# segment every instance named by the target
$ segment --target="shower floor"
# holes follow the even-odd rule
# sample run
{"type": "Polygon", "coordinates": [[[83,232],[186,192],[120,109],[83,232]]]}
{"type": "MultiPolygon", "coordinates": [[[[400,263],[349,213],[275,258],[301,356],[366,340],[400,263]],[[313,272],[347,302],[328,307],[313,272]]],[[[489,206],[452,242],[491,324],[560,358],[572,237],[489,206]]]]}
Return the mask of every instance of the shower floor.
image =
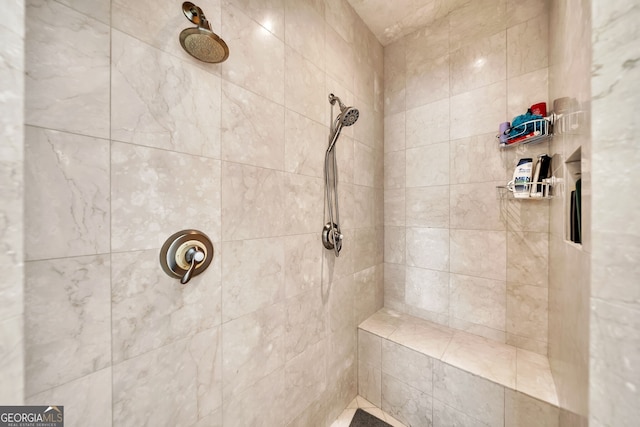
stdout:
{"type": "Polygon", "coordinates": [[[333,423],[330,427],[349,427],[357,409],[359,408],[369,413],[395,427],[406,427],[405,425],[382,410],[361,396],[356,396],[352,401],[337,419],[333,423]]]}

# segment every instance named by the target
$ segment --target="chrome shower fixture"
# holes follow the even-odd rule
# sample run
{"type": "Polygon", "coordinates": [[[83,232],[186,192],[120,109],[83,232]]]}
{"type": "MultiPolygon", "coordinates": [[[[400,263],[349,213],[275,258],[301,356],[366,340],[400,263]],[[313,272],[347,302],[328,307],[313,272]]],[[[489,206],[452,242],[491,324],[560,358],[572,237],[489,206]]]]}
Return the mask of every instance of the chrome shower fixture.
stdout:
{"type": "Polygon", "coordinates": [[[193,57],[201,61],[211,63],[219,63],[225,61],[229,55],[229,49],[226,43],[217,35],[213,31],[201,8],[190,2],[184,2],[182,6],[184,15],[193,23],[197,25],[197,27],[185,29],[180,34],[179,38],[181,46],[193,57]]]}
{"type": "Polygon", "coordinates": [[[329,145],[325,154],[325,163],[324,167],[325,179],[325,197],[327,208],[329,215],[329,221],[324,225],[322,235],[323,244],[328,250],[333,250],[337,258],[342,247],[343,234],[341,234],[340,227],[338,197],[338,177],[337,162],[334,148],[343,126],[351,126],[359,119],[359,112],[357,108],[345,106],[339,98],[333,94],[329,94],[329,101],[331,105],[331,116],[333,116],[333,107],[337,102],[341,111],[331,125],[329,140],[329,145]],[[335,222],[334,219],[334,209],[335,211],[335,222]]]}

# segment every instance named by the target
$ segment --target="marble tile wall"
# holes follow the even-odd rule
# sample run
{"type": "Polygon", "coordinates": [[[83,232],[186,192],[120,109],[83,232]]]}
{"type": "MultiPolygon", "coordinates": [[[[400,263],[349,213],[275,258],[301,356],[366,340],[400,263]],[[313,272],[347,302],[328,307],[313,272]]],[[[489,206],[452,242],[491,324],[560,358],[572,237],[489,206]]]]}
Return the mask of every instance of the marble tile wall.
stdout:
{"type": "Polygon", "coordinates": [[[565,179],[567,187],[560,190],[550,204],[549,265],[549,359],[556,385],[565,426],[581,426],[587,424],[589,407],[589,299],[590,291],[591,237],[590,229],[591,181],[590,167],[592,163],[590,122],[591,110],[591,1],[569,1],[550,2],[550,19],[549,24],[551,44],[549,54],[549,99],[568,97],[575,99],[576,108],[584,112],[579,126],[567,132],[558,132],[551,145],[551,151],[555,155],[553,167],[555,175],[565,179]],[[582,155],[581,164],[583,188],[583,223],[584,236],[582,246],[567,241],[567,224],[566,215],[569,205],[567,195],[573,179],[564,163],[580,146],[582,155]]]}
{"type": "Polygon", "coordinates": [[[24,217],[23,213],[24,191],[23,161],[24,155],[24,129],[22,125],[24,121],[24,64],[25,2],[21,0],[12,0],[3,5],[3,19],[0,23],[0,96],[0,156],[0,199],[2,203],[0,207],[0,267],[4,273],[0,285],[0,298],[2,302],[0,309],[0,358],[3,362],[0,368],[0,401],[5,405],[19,405],[23,403],[24,391],[24,333],[23,329],[24,273],[23,241],[24,237],[24,217]]]}
{"type": "Polygon", "coordinates": [[[640,299],[638,283],[638,267],[640,263],[640,226],[637,215],[640,206],[631,184],[639,178],[637,163],[640,159],[637,134],[640,130],[638,120],[631,116],[632,105],[638,105],[640,70],[638,66],[640,32],[636,24],[640,16],[637,4],[631,1],[603,3],[594,1],[591,5],[593,50],[591,83],[592,89],[592,156],[591,160],[592,194],[592,254],[590,313],[589,424],[594,426],[633,425],[640,416],[640,409],[637,404],[640,385],[640,373],[637,368],[640,355],[640,299]],[[613,121],[620,126],[610,126],[613,121]]]}
{"type": "MultiPolygon", "coordinates": [[[[101,0],[88,3],[70,0],[28,0],[26,7],[25,272],[25,394],[27,404],[65,404],[68,426],[178,425],[187,427],[329,425],[357,394],[357,324],[383,306],[383,195],[383,48],[345,0],[203,0],[202,6],[214,29],[230,45],[230,60],[218,65],[200,63],[179,48],[178,33],[189,25],[176,2],[101,0]],[[359,122],[344,131],[338,145],[344,248],[338,260],[321,246],[320,233],[323,223],[323,161],[330,116],[327,94],[332,92],[361,110],[359,122]],[[185,228],[201,229],[212,239],[217,255],[207,271],[183,286],[162,272],[157,260],[160,245],[173,233],[185,228]]],[[[17,320],[21,314],[5,308],[22,306],[21,288],[0,291],[16,300],[0,311],[1,352],[22,367],[17,320]]],[[[6,127],[15,141],[11,161],[22,164],[21,128],[6,127]]],[[[21,28],[0,26],[2,33],[21,53],[21,28]]],[[[8,225],[23,216],[18,210],[1,214],[8,225]]],[[[19,168],[1,169],[19,187],[19,168]]],[[[0,235],[4,248],[17,237],[0,235]]],[[[1,62],[19,65],[19,55],[1,62]]],[[[22,377],[21,370],[10,368],[12,376],[22,377]]],[[[25,22],[20,15],[8,22],[25,22]]]]}
{"type": "Polygon", "coordinates": [[[547,201],[527,202],[500,199],[494,188],[510,180],[518,159],[548,152],[549,144],[500,151],[495,137],[498,124],[525,112],[531,104],[548,100],[548,9],[544,0],[523,3],[510,0],[489,0],[456,5],[452,10],[426,27],[403,37],[385,47],[385,141],[384,156],[385,289],[385,305],[433,321],[543,354],[547,352],[548,251],[549,205],[547,201]]]}

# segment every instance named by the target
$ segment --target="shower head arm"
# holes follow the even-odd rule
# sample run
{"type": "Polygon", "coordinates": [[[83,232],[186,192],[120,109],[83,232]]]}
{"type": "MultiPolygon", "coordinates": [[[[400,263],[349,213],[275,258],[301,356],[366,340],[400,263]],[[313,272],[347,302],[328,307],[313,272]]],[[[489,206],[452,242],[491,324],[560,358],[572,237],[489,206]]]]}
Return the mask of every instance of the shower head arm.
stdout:
{"type": "Polygon", "coordinates": [[[333,94],[329,94],[329,103],[330,101],[331,105],[335,105],[336,102],[338,102],[341,112],[344,112],[347,108],[343,102],[342,103],[341,99],[333,94]]]}
{"type": "Polygon", "coordinates": [[[211,26],[201,8],[194,4],[190,2],[183,2],[183,12],[187,19],[201,28],[211,31],[211,26]]]}

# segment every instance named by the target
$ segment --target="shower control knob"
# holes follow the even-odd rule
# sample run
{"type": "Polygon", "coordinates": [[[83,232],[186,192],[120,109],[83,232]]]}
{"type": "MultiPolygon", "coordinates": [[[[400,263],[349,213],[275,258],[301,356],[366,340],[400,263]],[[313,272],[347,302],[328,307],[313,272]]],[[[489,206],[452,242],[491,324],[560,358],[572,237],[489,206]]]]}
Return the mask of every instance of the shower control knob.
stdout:
{"type": "Polygon", "coordinates": [[[186,284],[195,276],[203,272],[210,264],[213,258],[214,252],[213,246],[209,238],[203,233],[197,230],[182,230],[169,237],[162,247],[160,254],[160,263],[164,272],[171,277],[178,278],[182,284],[186,284]]]}

